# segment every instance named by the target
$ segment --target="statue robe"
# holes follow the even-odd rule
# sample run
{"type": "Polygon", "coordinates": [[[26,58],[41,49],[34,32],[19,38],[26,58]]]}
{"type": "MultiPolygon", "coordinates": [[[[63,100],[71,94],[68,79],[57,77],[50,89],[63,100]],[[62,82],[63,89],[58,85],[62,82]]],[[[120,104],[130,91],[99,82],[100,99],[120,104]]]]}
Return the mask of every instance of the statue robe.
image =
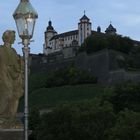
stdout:
{"type": "Polygon", "coordinates": [[[1,46],[0,49],[0,116],[9,117],[15,116],[16,115],[19,99],[23,94],[23,63],[21,58],[16,52],[13,48],[9,47],[1,46]]]}

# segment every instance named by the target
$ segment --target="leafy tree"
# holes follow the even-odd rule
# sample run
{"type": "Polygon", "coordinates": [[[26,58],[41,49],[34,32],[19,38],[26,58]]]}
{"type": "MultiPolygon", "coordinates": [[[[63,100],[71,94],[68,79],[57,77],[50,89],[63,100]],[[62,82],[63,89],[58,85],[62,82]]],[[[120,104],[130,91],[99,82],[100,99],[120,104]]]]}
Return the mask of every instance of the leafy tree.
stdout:
{"type": "Polygon", "coordinates": [[[29,80],[29,91],[30,93],[34,91],[35,90],[43,88],[58,87],[56,86],[71,85],[87,83],[97,83],[97,79],[86,71],[84,71],[76,67],[72,66],[68,67],[64,69],[61,69],[47,73],[37,74],[30,75],[29,80]]]}
{"type": "Polygon", "coordinates": [[[103,140],[108,138],[108,132],[110,128],[114,125],[115,120],[115,116],[113,112],[112,105],[107,102],[101,105],[99,100],[95,99],[97,100],[77,103],[75,104],[66,104],[58,107],[51,112],[43,115],[41,119],[41,123],[38,128],[36,132],[38,132],[36,134],[37,140],[41,139],[42,140],[70,140],[78,140],[76,139],[85,140],[100,140],[98,139],[103,140]]]}
{"type": "Polygon", "coordinates": [[[79,51],[86,51],[88,53],[96,52],[97,51],[103,49],[107,47],[107,42],[105,36],[101,34],[96,34],[98,35],[92,35],[87,38],[82,45],[79,51]]]}
{"type": "Polygon", "coordinates": [[[132,112],[134,111],[125,110],[124,112],[120,112],[116,124],[112,129],[110,132],[110,136],[109,140],[139,140],[140,138],[140,113],[132,112]]]}
{"type": "Polygon", "coordinates": [[[68,69],[67,74],[67,78],[69,79],[67,79],[69,84],[72,85],[78,84],[91,83],[96,83],[97,81],[97,79],[93,76],[88,73],[88,72],[75,67],[72,67],[68,69]]]}
{"type": "Polygon", "coordinates": [[[110,35],[102,34],[97,33],[97,34],[89,36],[84,42],[79,50],[79,52],[84,51],[88,52],[86,53],[91,53],[96,52],[103,49],[108,48],[108,49],[112,49],[123,52],[124,53],[125,53],[129,54],[134,45],[134,41],[133,41],[128,37],[123,37],[119,35],[110,35]]]}
{"type": "Polygon", "coordinates": [[[140,68],[140,60],[139,62],[140,58],[140,45],[138,46],[136,46],[131,49],[131,51],[130,55],[127,59],[127,64],[129,68],[140,68]]]}
{"type": "Polygon", "coordinates": [[[130,82],[123,83],[125,84],[118,85],[114,88],[114,92],[110,94],[107,98],[107,96],[103,97],[103,100],[107,100],[112,103],[114,108],[116,112],[118,112],[125,109],[126,108],[131,109],[129,110],[138,111],[136,112],[140,111],[140,83],[135,83],[128,81],[130,82]]]}
{"type": "Polygon", "coordinates": [[[37,127],[40,121],[40,117],[39,110],[37,107],[35,107],[31,109],[29,113],[29,129],[31,130],[35,130],[37,127]]]}
{"type": "Polygon", "coordinates": [[[35,135],[35,131],[38,127],[40,123],[40,118],[39,109],[37,108],[33,108],[30,110],[29,117],[29,130],[33,131],[32,132],[29,136],[29,140],[36,140],[35,135]]]}

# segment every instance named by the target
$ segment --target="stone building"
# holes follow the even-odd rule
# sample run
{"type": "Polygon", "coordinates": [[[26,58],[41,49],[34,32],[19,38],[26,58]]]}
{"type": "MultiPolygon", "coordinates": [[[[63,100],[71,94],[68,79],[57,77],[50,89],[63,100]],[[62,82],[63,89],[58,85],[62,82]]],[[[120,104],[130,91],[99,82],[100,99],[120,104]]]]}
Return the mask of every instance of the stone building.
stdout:
{"type": "MultiPolygon", "coordinates": [[[[140,71],[131,72],[126,69],[126,61],[129,56],[129,54],[125,54],[114,50],[108,49],[104,49],[97,52],[95,52],[91,54],[87,54],[86,52],[76,53],[78,49],[84,41],[88,36],[93,35],[99,34],[116,35],[117,30],[113,26],[110,22],[109,26],[106,28],[105,32],[101,32],[101,28],[102,27],[98,26],[96,31],[92,29],[92,24],[89,19],[85,14],[81,17],[79,21],[77,30],[74,30],[59,34],[57,33],[52,25],[51,21],[48,22],[48,26],[45,32],[45,41],[43,49],[43,54],[36,55],[34,54],[30,54],[30,72],[33,73],[46,73],[50,71],[61,69],[63,69],[69,66],[74,66],[89,72],[93,76],[97,77],[98,81],[98,83],[106,85],[110,85],[119,84],[126,81],[130,80],[135,81],[140,81],[140,71]]],[[[132,45],[136,46],[140,45],[139,41],[132,40],[134,44],[132,45]]]]}
{"type": "MultiPolygon", "coordinates": [[[[97,32],[101,32],[101,29],[98,25],[97,30],[97,31],[92,30],[92,23],[91,23],[89,18],[84,14],[80,19],[78,25],[78,29],[76,30],[69,31],[59,34],[55,31],[51,21],[48,22],[48,26],[45,32],[45,42],[43,46],[43,51],[44,55],[50,55],[57,52],[61,52],[64,57],[64,58],[68,58],[73,57],[76,55],[76,51],[81,44],[83,43],[86,38],[92,34],[96,34],[97,32]]],[[[108,28],[107,28],[105,32],[108,34],[116,34],[116,29],[110,24],[108,28]]]]}

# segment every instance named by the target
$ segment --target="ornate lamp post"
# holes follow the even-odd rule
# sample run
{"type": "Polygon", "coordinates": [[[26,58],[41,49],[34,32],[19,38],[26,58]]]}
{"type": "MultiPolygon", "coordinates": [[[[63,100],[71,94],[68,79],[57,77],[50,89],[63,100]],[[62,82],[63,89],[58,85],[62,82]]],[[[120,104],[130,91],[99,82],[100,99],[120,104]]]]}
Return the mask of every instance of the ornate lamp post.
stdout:
{"type": "Polygon", "coordinates": [[[20,0],[20,2],[13,15],[13,16],[15,20],[19,36],[22,40],[22,44],[24,45],[23,50],[24,58],[24,62],[25,74],[24,72],[25,77],[24,77],[25,82],[24,89],[25,87],[24,96],[24,122],[24,132],[25,140],[28,140],[28,62],[29,50],[30,50],[28,46],[30,44],[30,40],[33,36],[34,28],[37,17],[38,19],[38,15],[37,13],[34,9],[29,1],[30,0],[20,0]]]}

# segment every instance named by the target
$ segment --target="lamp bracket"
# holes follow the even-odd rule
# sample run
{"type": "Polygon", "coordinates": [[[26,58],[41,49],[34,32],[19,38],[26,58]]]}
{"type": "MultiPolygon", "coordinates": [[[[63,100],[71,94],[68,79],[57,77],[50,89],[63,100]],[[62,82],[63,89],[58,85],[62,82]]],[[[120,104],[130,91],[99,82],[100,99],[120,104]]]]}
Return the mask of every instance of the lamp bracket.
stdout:
{"type": "MultiPolygon", "coordinates": [[[[36,42],[34,40],[30,40],[29,43],[34,42],[36,42]]],[[[18,42],[18,44],[24,44],[22,42],[18,42]]]]}

